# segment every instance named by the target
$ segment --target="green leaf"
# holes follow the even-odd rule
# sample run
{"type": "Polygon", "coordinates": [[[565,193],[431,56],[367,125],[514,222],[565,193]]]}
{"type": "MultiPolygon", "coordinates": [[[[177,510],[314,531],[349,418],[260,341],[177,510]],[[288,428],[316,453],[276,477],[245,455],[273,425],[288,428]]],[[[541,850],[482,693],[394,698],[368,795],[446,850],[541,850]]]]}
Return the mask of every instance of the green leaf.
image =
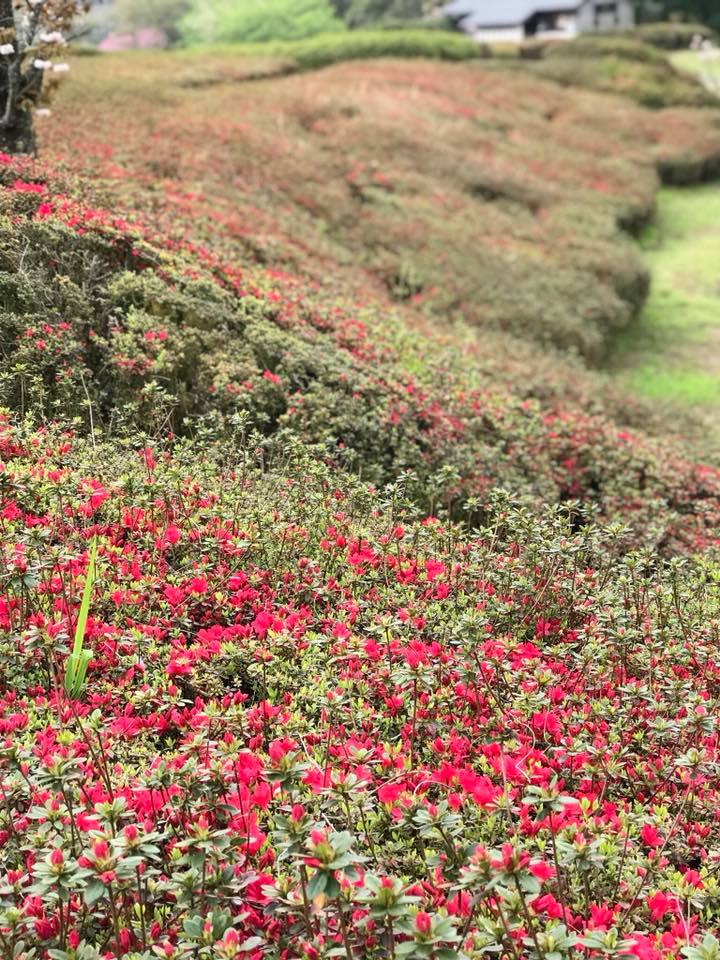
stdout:
{"type": "Polygon", "coordinates": [[[261,937],[253,936],[243,941],[237,948],[239,952],[248,952],[256,948],[264,945],[265,941],[261,937]]]}
{"type": "Polygon", "coordinates": [[[418,957],[426,956],[426,952],[421,948],[424,946],[413,941],[406,941],[395,945],[395,950],[396,956],[409,956],[414,955],[418,957]]]}
{"type": "Polygon", "coordinates": [[[200,914],[186,918],[183,923],[183,930],[188,937],[196,938],[200,936],[202,932],[204,923],[204,919],[200,914]]]}
{"type": "Polygon", "coordinates": [[[97,544],[97,538],[93,538],[91,545],[88,565],[80,608],[76,625],[72,652],[67,662],[65,675],[64,688],[69,697],[76,698],[81,693],[84,685],[89,663],[92,658],[92,654],[83,648],[95,575],[97,544]]]}
{"type": "Polygon", "coordinates": [[[214,910],[211,916],[212,920],[212,928],[214,940],[220,940],[225,932],[232,924],[232,919],[231,915],[228,911],[214,910]]]}
{"type": "Polygon", "coordinates": [[[88,568],[85,581],[81,605],[76,626],[74,638],[73,653],[78,656],[82,651],[89,610],[91,595],[95,577],[95,569],[97,546],[97,539],[94,538],[91,545],[88,568]]]}
{"type": "Polygon", "coordinates": [[[106,891],[105,885],[100,880],[92,880],[85,889],[83,895],[85,902],[88,906],[91,906],[103,897],[106,891]]]}
{"type": "Polygon", "coordinates": [[[307,891],[308,896],[312,899],[324,892],[329,878],[327,873],[318,870],[311,878],[308,884],[307,891]]]}

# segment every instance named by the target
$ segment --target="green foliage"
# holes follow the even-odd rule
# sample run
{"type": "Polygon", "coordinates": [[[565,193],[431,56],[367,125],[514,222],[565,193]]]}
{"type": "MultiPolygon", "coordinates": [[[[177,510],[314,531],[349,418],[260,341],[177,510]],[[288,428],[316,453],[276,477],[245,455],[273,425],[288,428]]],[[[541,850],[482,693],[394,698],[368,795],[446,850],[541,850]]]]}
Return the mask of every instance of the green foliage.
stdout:
{"type": "Polygon", "coordinates": [[[442,29],[392,28],[389,26],[370,30],[343,31],[321,34],[299,40],[238,44],[226,49],[234,57],[232,66],[224,70],[203,64],[201,74],[227,80],[242,79],[243,65],[252,61],[264,61],[279,73],[285,73],[315,69],[352,60],[390,58],[418,58],[456,62],[490,57],[490,49],[462,35],[442,29]]]}
{"type": "MultiPolygon", "coordinates": [[[[289,435],[320,448],[326,461],[361,474],[365,481],[383,485],[403,475],[403,492],[432,514],[441,509],[463,517],[465,503],[494,486],[506,486],[546,502],[583,494],[614,515],[656,454],[651,446],[628,457],[625,446],[617,442],[617,425],[576,412],[579,419],[558,423],[533,401],[474,386],[475,365],[459,362],[452,346],[434,345],[431,360],[410,345],[395,317],[376,307],[365,309],[292,282],[271,287],[262,272],[244,273],[249,289],[238,295],[218,268],[213,282],[180,256],[108,227],[77,232],[57,221],[23,216],[22,210],[37,204],[37,193],[6,191],[15,215],[0,224],[0,289],[3,299],[0,333],[6,360],[0,379],[0,404],[34,421],[71,420],[77,429],[94,437],[173,434],[233,441],[252,430],[269,441],[289,435]]],[[[538,335],[569,335],[562,326],[571,315],[570,305],[585,300],[587,313],[573,321],[580,337],[584,324],[603,323],[603,310],[614,309],[618,326],[627,321],[632,297],[642,298],[644,275],[619,251],[614,296],[599,285],[592,291],[598,302],[588,300],[592,282],[579,268],[547,278],[539,268],[531,278],[547,303],[538,335]],[[561,305],[551,303],[558,283],[564,284],[561,305]]],[[[516,287],[515,316],[532,322],[537,302],[517,267],[509,279],[516,287]]],[[[682,473],[662,476],[652,467],[659,489],[670,503],[679,483],[684,498],[693,494],[682,473]]],[[[423,278],[410,262],[396,276],[399,297],[412,296],[423,278]]],[[[672,510],[658,522],[672,523],[672,510]]],[[[536,390],[527,382],[527,398],[536,390]]]]}
{"type": "Polygon", "coordinates": [[[291,58],[303,69],[313,69],[348,60],[389,57],[408,58],[423,58],[450,61],[470,60],[489,56],[487,48],[464,36],[446,31],[409,30],[370,30],[318,36],[291,44],[274,46],[273,51],[276,55],[291,58]]]}
{"type": "Polygon", "coordinates": [[[181,29],[186,42],[261,42],[279,40],[296,40],[324,32],[342,29],[342,23],[335,15],[329,0],[195,0],[192,9],[182,20],[181,29]]]}
{"type": "Polygon", "coordinates": [[[644,107],[659,109],[676,106],[704,107],[717,105],[717,98],[693,77],[680,74],[662,53],[651,46],[626,37],[582,37],[567,43],[552,45],[544,49],[542,60],[527,65],[527,69],[532,69],[546,77],[568,86],[578,86],[597,91],[618,93],[631,98],[644,107]]]}
{"type": "Polygon", "coordinates": [[[716,29],[720,29],[720,14],[716,0],[635,0],[639,19],[667,19],[671,17],[679,21],[705,24],[716,29]]]}
{"type": "Polygon", "coordinates": [[[92,653],[84,647],[85,636],[93,588],[95,580],[97,545],[97,541],[95,537],[91,544],[81,603],[76,623],[73,648],[66,665],[64,685],[65,692],[73,699],[77,698],[84,687],[88,666],[92,658],[92,653]]]}
{"type": "Polygon", "coordinates": [[[354,28],[377,24],[385,20],[401,21],[406,20],[418,20],[430,13],[435,4],[426,0],[331,0],[339,16],[343,18],[350,27],[354,28]]]}
{"type": "Polygon", "coordinates": [[[631,34],[646,43],[662,49],[671,50],[688,49],[695,36],[699,35],[711,40],[717,40],[717,35],[711,28],[699,23],[686,23],[674,21],[666,22],[639,24],[631,34]]]}
{"type": "Polygon", "coordinates": [[[631,61],[665,66],[668,62],[666,56],[648,42],[628,36],[614,34],[613,35],[587,34],[563,43],[547,44],[544,50],[544,55],[547,59],[586,57],[595,58],[609,56],[631,61]]]}

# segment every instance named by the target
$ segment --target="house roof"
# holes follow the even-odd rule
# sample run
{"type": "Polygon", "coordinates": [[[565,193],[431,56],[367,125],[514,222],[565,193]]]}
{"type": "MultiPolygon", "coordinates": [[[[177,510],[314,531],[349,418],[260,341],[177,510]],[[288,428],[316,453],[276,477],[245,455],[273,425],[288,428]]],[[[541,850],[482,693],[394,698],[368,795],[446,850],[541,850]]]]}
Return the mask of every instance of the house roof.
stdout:
{"type": "Polygon", "coordinates": [[[463,19],[468,26],[512,26],[523,23],[536,12],[554,12],[575,10],[581,6],[581,0],[452,0],[441,9],[447,15],[463,19]]]}

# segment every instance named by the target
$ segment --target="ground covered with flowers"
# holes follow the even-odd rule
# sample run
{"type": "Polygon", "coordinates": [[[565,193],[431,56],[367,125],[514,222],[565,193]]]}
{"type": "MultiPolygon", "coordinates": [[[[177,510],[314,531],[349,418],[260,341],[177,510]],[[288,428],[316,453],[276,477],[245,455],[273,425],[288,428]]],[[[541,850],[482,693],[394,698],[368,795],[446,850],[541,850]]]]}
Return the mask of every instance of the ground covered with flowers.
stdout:
{"type": "MultiPolygon", "coordinates": [[[[392,219],[393,193],[367,160],[336,182],[306,181],[308,204],[300,204],[288,159],[227,175],[249,143],[218,120],[215,165],[207,158],[204,188],[192,182],[200,167],[173,141],[176,180],[164,179],[151,165],[171,162],[166,130],[135,156],[127,145],[144,122],[178,123],[173,99],[127,114],[126,143],[95,144],[75,160],[57,128],[47,130],[54,151],[42,164],[0,157],[0,403],[0,948],[12,960],[389,958],[543,960],[607,957],[714,960],[720,955],[720,746],[716,724],[720,698],[718,530],[720,471],[673,429],[560,348],[577,281],[616,292],[619,323],[642,293],[642,265],[625,269],[610,240],[649,213],[659,171],[711,173],[720,149],[713,112],[650,114],[633,105],[564,91],[567,110],[605,110],[597,122],[624,124],[625,157],[596,163],[618,179],[541,195],[532,233],[511,235],[517,256],[543,256],[554,284],[561,266],[554,240],[586,213],[589,228],[566,286],[550,286],[558,304],[524,348],[517,314],[507,329],[465,293],[443,327],[442,306],[471,274],[463,259],[447,281],[427,252],[446,235],[429,214],[406,238],[435,272],[428,294],[389,283],[377,238],[383,224],[428,203],[433,152],[417,159],[426,183],[404,180],[392,219]],[[78,695],[66,694],[63,680],[87,582],[92,586],[85,642],[92,658],[78,695]],[[324,235],[308,212],[326,187],[346,203],[324,235]],[[610,258],[607,271],[587,266],[592,249],[610,258]],[[77,171],[93,168],[105,178],[91,185],[77,171]],[[366,231],[350,217],[367,208],[366,231]],[[202,191],[217,184],[215,205],[202,191]]],[[[420,65],[412,86],[402,65],[339,67],[326,81],[365,74],[365,94],[407,106],[423,83],[437,109],[489,136],[490,99],[521,90],[560,97],[546,81],[513,77],[478,95],[471,119],[456,104],[476,82],[477,66],[420,65]]],[[[497,216],[483,238],[488,250],[517,219],[516,199],[485,185],[455,210],[469,231],[471,208],[497,216]]],[[[531,175],[510,162],[525,129],[554,121],[538,108],[512,130],[494,131],[514,189],[531,175]]],[[[246,123],[255,144],[297,135],[281,108],[246,123]]],[[[590,164],[592,133],[559,121],[558,143],[590,164]]],[[[589,357],[603,338],[607,316],[572,318],[589,357]]],[[[185,125],[188,149],[207,104],[202,86],[185,125]]],[[[329,109],[305,128],[326,131],[356,115],[329,109]]],[[[316,97],[322,76],[268,82],[312,85],[291,103],[316,97]]],[[[117,94],[126,107],[144,98],[139,80],[117,94]]],[[[447,171],[446,146],[437,143],[437,170],[447,171]]],[[[498,298],[512,294],[500,271],[498,298]]],[[[497,264],[513,260],[497,242],[497,264]]]]}

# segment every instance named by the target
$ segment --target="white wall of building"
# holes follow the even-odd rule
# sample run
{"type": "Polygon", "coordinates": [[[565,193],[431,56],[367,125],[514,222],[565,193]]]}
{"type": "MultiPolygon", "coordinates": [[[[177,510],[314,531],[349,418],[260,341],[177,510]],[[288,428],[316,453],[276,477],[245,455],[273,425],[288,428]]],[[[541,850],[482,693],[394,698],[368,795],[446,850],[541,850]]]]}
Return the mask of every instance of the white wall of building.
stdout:
{"type": "Polygon", "coordinates": [[[600,0],[585,0],[578,11],[577,17],[579,32],[591,32],[595,30],[608,30],[628,28],[634,26],[634,11],[632,0],[616,0],[614,12],[603,12],[602,7],[608,5],[600,0]]]}
{"type": "MultiPolygon", "coordinates": [[[[583,0],[576,13],[561,15],[555,18],[555,29],[539,29],[535,37],[542,39],[569,39],[581,33],[603,30],[625,29],[634,25],[635,20],[632,0],[616,0],[614,11],[603,10],[608,4],[600,0],[583,0]]],[[[514,26],[476,28],[471,34],[478,42],[495,43],[520,43],[526,40],[522,23],[514,26]]],[[[542,0],[538,0],[538,6],[542,7],[542,0]]]]}
{"type": "Polygon", "coordinates": [[[472,33],[473,38],[479,42],[520,43],[525,39],[523,27],[520,25],[515,27],[489,28],[479,28],[472,33]]]}
{"type": "Polygon", "coordinates": [[[536,38],[545,39],[567,39],[576,36],[578,32],[578,24],[576,15],[571,14],[554,17],[555,25],[553,29],[544,29],[540,27],[535,35],[536,38]]]}

